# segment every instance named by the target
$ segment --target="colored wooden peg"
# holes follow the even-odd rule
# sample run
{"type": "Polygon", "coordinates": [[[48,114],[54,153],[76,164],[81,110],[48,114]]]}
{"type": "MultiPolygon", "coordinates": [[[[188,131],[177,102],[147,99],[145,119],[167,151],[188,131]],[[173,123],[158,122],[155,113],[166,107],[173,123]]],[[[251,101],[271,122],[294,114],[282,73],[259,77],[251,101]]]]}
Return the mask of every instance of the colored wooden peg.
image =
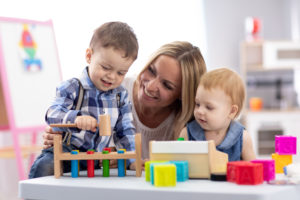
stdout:
{"type": "MultiPolygon", "coordinates": [[[[88,177],[94,177],[94,160],[87,160],[87,173],[88,177]]],[[[93,149],[89,149],[87,152],[87,154],[94,154],[94,150],[93,149]]]]}
{"type": "MultiPolygon", "coordinates": [[[[103,159],[102,161],[103,173],[103,177],[109,177],[109,160],[107,159],[103,159]]],[[[107,151],[102,151],[103,154],[109,154],[109,152],[107,151]]]]}
{"type": "MultiPolygon", "coordinates": [[[[79,171],[78,164],[78,160],[72,160],[71,163],[71,175],[73,178],[77,178],[78,176],[78,169],[79,171]]],[[[74,150],[70,153],[73,155],[74,153],[75,155],[78,154],[78,151],[74,150]]]]}
{"type": "MultiPolygon", "coordinates": [[[[125,166],[124,168],[125,164],[125,160],[123,159],[118,159],[118,176],[120,177],[124,177],[125,175],[125,166]]],[[[117,153],[120,154],[124,154],[124,150],[118,150],[117,153]]]]}
{"type": "MultiPolygon", "coordinates": [[[[124,161],[124,166],[125,174],[125,176],[127,171],[126,170],[127,166],[125,158],[124,161]]],[[[126,149],[118,149],[124,151],[124,153],[126,153],[126,149]]]]}
{"type": "Polygon", "coordinates": [[[111,152],[111,148],[107,147],[103,148],[103,151],[108,151],[110,153],[111,152]]]}

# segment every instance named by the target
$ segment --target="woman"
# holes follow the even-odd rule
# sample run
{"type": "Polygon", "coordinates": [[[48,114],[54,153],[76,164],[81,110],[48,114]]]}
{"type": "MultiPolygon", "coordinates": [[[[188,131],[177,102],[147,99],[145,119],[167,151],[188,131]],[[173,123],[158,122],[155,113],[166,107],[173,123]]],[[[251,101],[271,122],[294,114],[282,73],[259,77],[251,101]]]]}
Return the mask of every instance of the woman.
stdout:
{"type": "MultiPolygon", "coordinates": [[[[124,82],[124,87],[128,90],[133,106],[132,105],[134,123],[138,133],[142,134],[142,159],[149,159],[149,141],[154,140],[172,140],[177,139],[181,130],[185,125],[189,121],[193,118],[194,99],[196,91],[200,78],[206,71],[206,67],[205,62],[199,48],[187,42],[178,41],[162,45],[152,56],[144,68],[136,78],[127,78],[124,82]]],[[[44,149],[53,145],[53,133],[50,127],[47,127],[44,136],[44,149]]]]}

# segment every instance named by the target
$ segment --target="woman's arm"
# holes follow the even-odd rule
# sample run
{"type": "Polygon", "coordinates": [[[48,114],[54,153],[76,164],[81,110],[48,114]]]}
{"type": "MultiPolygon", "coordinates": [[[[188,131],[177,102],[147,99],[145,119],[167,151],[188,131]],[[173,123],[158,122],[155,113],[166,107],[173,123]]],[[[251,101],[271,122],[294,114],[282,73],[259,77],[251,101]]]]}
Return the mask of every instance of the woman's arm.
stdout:
{"type": "Polygon", "coordinates": [[[249,133],[245,130],[244,130],[243,134],[243,138],[242,155],[242,160],[246,161],[250,161],[256,159],[256,154],[255,156],[252,140],[249,133]]]}

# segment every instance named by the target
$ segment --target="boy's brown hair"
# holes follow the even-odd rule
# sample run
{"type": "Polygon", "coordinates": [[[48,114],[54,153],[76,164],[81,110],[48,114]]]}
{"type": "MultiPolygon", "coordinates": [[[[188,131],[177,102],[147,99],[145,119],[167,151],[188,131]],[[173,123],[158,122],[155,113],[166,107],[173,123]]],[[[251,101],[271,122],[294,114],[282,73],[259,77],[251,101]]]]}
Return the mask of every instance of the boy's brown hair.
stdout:
{"type": "Polygon", "coordinates": [[[228,95],[229,96],[231,100],[233,105],[237,105],[238,107],[238,111],[235,117],[239,116],[240,113],[243,107],[245,98],[245,88],[244,83],[240,76],[235,72],[227,68],[220,68],[208,72],[201,77],[199,85],[203,86],[205,90],[206,89],[209,90],[213,89],[218,88],[224,91],[226,95],[228,95]]]}
{"type": "Polygon", "coordinates": [[[105,23],[95,30],[91,40],[90,43],[90,48],[95,51],[99,46],[104,47],[112,47],[118,50],[124,51],[125,55],[124,54],[124,58],[131,58],[134,60],[136,60],[138,53],[138,48],[139,48],[137,39],[135,34],[134,33],[132,28],[125,23],[116,21],[117,22],[109,22],[105,23]]]}

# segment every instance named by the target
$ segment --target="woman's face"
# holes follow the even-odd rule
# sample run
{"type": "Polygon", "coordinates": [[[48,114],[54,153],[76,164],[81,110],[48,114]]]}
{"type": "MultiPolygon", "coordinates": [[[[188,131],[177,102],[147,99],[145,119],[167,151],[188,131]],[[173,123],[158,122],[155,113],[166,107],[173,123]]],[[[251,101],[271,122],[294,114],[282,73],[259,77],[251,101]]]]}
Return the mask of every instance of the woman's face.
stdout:
{"type": "Polygon", "coordinates": [[[173,58],[165,55],[161,55],[141,74],[140,79],[140,83],[137,94],[138,98],[139,104],[149,108],[160,108],[167,107],[174,103],[175,100],[180,98],[181,95],[182,79],[181,69],[178,62],[173,58]]]}

